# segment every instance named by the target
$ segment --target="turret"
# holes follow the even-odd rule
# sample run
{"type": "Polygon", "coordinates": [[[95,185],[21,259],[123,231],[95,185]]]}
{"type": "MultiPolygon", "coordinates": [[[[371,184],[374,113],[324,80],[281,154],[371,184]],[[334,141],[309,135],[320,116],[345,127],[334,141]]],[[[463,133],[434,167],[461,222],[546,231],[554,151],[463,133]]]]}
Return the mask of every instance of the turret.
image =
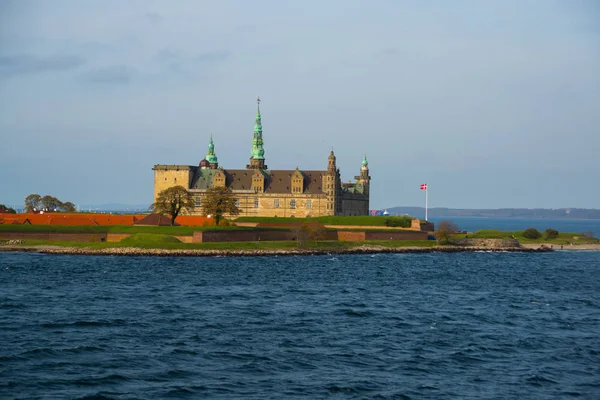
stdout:
{"type": "Polygon", "coordinates": [[[369,173],[368,163],[367,159],[366,154],[365,154],[362,161],[361,168],[360,179],[368,182],[370,180],[369,173]]]}
{"type": "Polygon", "coordinates": [[[328,172],[336,173],[336,158],[332,149],[328,158],[328,172]]]}
{"type": "Polygon", "coordinates": [[[251,152],[250,163],[247,167],[249,169],[257,168],[262,169],[267,169],[267,166],[265,164],[263,143],[262,130],[262,126],[260,110],[260,98],[257,98],[257,102],[258,104],[257,109],[256,120],[254,128],[254,134],[252,144],[252,148],[251,152]]]}
{"type": "Polygon", "coordinates": [[[211,132],[210,141],[208,147],[208,151],[206,154],[205,160],[207,161],[211,169],[217,169],[218,167],[218,160],[214,150],[214,144],[211,132]]]}
{"type": "Polygon", "coordinates": [[[370,181],[371,179],[369,175],[369,171],[367,158],[365,153],[361,164],[360,175],[355,177],[357,181],[362,187],[362,193],[368,195],[369,193],[370,181]]]}

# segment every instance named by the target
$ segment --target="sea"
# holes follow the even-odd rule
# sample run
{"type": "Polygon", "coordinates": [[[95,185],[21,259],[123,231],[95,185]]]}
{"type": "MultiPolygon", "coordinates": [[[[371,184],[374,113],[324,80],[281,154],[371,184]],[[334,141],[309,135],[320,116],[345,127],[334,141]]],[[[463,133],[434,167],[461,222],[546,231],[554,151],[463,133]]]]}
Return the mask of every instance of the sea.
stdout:
{"type": "Polygon", "coordinates": [[[143,257],[46,255],[29,253],[0,253],[0,399],[511,399],[600,399],[600,251],[558,251],[549,253],[453,253],[244,257],[143,257]]]}

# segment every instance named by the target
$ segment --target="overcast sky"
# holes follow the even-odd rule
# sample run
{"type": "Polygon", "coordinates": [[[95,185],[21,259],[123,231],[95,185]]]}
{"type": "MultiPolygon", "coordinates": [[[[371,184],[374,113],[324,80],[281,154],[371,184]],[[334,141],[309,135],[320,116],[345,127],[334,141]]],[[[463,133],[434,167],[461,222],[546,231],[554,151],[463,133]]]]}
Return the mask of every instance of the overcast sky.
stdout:
{"type": "Polygon", "coordinates": [[[0,2],[0,203],[21,205],[28,193],[50,194],[76,204],[128,203],[141,204],[152,202],[154,164],[196,165],[205,155],[211,129],[220,164],[226,168],[244,168],[250,155],[257,95],[261,97],[266,162],[272,169],[326,169],[329,151],[334,148],[344,182],[358,175],[363,154],[367,153],[372,179],[371,208],[425,204],[419,184],[429,183],[429,205],[462,208],[541,207],[600,208],[600,2],[596,1],[400,1],[396,0],[334,1],[145,1],[50,1],[4,0],[0,2]]]}

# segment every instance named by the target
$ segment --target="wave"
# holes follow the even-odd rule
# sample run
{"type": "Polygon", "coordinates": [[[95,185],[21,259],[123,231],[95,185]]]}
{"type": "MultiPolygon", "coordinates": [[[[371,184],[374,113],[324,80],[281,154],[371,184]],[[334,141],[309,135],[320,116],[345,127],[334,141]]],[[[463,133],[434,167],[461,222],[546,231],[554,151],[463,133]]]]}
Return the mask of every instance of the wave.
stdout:
{"type": "Polygon", "coordinates": [[[46,328],[53,328],[76,327],[93,327],[116,326],[122,326],[127,324],[127,321],[120,319],[105,321],[88,321],[84,320],[72,322],[58,323],[44,323],[40,324],[41,327],[46,328]]]}

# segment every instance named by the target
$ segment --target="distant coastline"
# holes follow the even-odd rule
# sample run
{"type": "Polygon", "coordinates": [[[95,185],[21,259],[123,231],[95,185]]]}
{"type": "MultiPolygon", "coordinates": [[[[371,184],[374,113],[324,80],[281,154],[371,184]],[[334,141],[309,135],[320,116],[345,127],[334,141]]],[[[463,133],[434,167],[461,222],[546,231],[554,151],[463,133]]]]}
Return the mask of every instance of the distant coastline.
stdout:
{"type": "MultiPolygon", "coordinates": [[[[459,209],[438,207],[428,209],[428,216],[433,218],[440,217],[445,217],[449,218],[454,217],[489,218],[526,219],[550,219],[573,220],[600,220],[600,209],[567,208],[553,209],[536,209],[514,208],[490,209],[459,209]]],[[[405,215],[405,214],[417,216],[425,214],[425,209],[421,207],[415,207],[397,206],[386,209],[392,215],[405,215]]]]}

